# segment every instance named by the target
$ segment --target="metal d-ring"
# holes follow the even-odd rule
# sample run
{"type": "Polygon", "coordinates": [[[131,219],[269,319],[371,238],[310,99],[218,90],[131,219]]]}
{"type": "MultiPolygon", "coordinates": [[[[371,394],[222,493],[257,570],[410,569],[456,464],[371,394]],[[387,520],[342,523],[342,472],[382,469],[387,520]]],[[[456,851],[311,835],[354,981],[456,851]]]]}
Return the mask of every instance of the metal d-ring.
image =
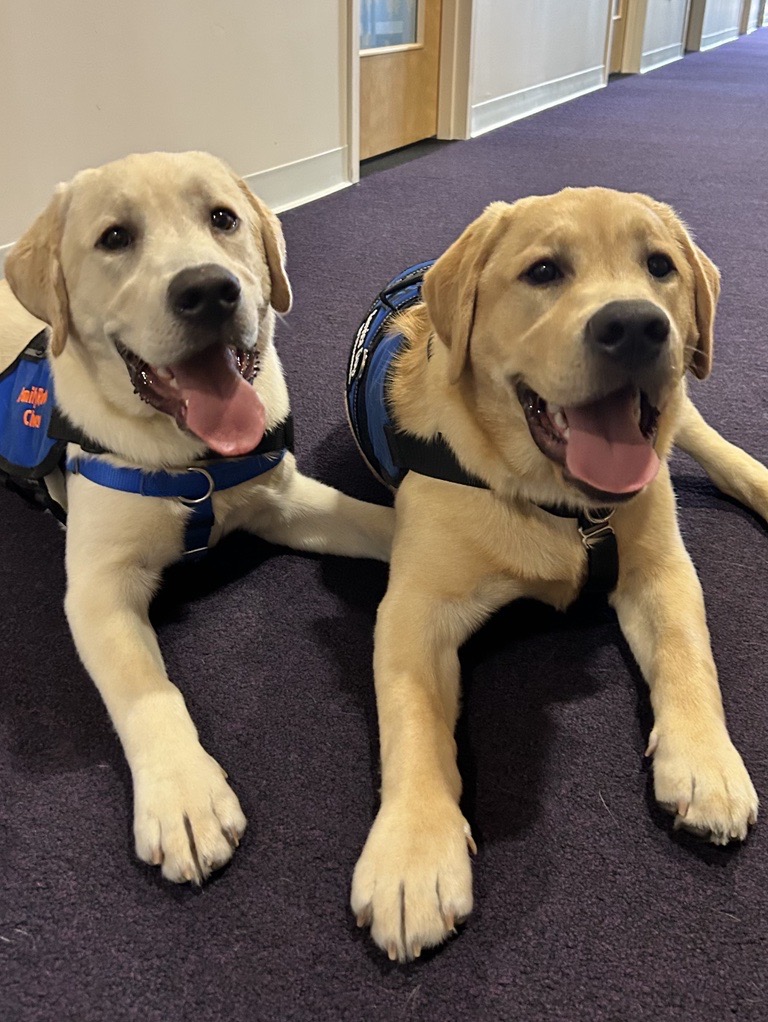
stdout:
{"type": "Polygon", "coordinates": [[[588,524],[587,526],[580,525],[578,530],[585,548],[588,552],[614,532],[610,521],[613,516],[615,509],[611,508],[608,514],[597,517],[593,514],[591,509],[585,509],[582,513],[585,520],[588,524]]]}
{"type": "Polygon", "coordinates": [[[207,491],[203,496],[196,498],[188,498],[181,496],[177,499],[183,504],[189,506],[200,504],[208,500],[214,491],[215,487],[215,482],[211,475],[206,469],[199,467],[188,467],[187,472],[195,472],[204,476],[208,483],[208,487],[207,491]]]}
{"type": "Polygon", "coordinates": [[[615,508],[610,508],[607,514],[603,513],[598,517],[595,516],[595,511],[599,511],[604,512],[605,509],[595,509],[587,508],[582,511],[583,516],[591,526],[606,523],[614,516],[615,508]]]}

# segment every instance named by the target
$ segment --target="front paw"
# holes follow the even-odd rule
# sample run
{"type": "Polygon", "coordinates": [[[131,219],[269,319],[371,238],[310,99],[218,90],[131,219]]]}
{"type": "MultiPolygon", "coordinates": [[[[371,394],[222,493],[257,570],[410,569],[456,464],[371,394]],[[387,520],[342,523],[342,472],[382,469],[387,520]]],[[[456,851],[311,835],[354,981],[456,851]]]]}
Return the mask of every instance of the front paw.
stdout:
{"type": "Polygon", "coordinates": [[[455,803],[447,801],[427,808],[398,801],[381,807],[354,872],[350,904],[360,926],[369,925],[374,941],[393,959],[402,962],[418,957],[423,949],[440,944],[472,910],[472,877],[468,849],[476,851],[469,827],[455,803]]]}
{"type": "Polygon", "coordinates": [[[179,883],[190,881],[199,885],[214,871],[229,861],[246,827],[246,821],[236,796],[227,783],[225,771],[199,744],[184,755],[159,757],[136,770],[134,777],[134,831],[137,855],[148,864],[161,865],[164,878],[179,883]]]}
{"type": "Polygon", "coordinates": [[[700,734],[693,738],[681,731],[677,732],[656,727],[652,732],[647,755],[653,755],[653,765],[655,796],[660,805],[675,816],[675,827],[685,829],[715,844],[724,845],[733,840],[745,840],[750,826],[756,822],[758,811],[758,798],[742,759],[722,724],[707,736],[700,734]]]}

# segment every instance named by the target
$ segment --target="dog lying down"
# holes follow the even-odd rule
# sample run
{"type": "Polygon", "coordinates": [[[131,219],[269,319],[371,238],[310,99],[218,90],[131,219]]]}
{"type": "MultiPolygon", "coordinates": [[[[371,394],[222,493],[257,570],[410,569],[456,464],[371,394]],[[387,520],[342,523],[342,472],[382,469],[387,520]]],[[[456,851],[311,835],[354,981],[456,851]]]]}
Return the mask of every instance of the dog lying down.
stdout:
{"type": "MultiPolygon", "coordinates": [[[[654,693],[657,794],[686,824],[721,840],[743,835],[758,805],[748,777],[725,732],[698,584],[678,538],[665,459],[673,435],[724,490],[764,514],[768,496],[765,470],[706,425],[685,396],[681,380],[686,363],[701,377],[709,368],[717,274],[669,210],[646,199],[599,192],[572,192],[489,209],[429,272],[424,305],[411,310],[400,326],[411,342],[397,365],[391,394],[397,422],[418,437],[441,432],[463,466],[491,489],[448,484],[411,471],[397,497],[398,537],[392,580],[377,629],[376,676],[381,713],[384,778],[382,809],[356,873],[352,904],[390,954],[405,958],[441,940],[471,907],[467,828],[460,815],[452,733],[458,704],[457,646],[496,606],[528,592],[563,607],[580,591],[587,558],[574,522],[539,509],[535,503],[587,508],[606,504],[558,463],[555,428],[545,415],[528,425],[537,400],[560,401],[565,411],[637,379],[660,410],[653,445],[661,461],[656,478],[614,514],[623,568],[613,600],[654,693]],[[656,359],[627,366],[619,353],[586,350],[596,342],[585,326],[612,295],[621,300],[651,300],[671,322],[656,359]],[[665,253],[675,266],[665,277],[653,276],[646,259],[665,253]],[[450,537],[462,538],[449,564],[440,555],[450,537]],[[540,396],[518,400],[518,381],[540,396]]],[[[287,446],[288,396],[273,342],[275,312],[287,312],[291,302],[280,223],[221,162],[204,153],[137,155],[80,175],[61,188],[6,261],[9,286],[0,281],[0,367],[9,366],[45,322],[57,402],[66,417],[70,468],[65,485],[54,469],[45,479],[57,500],[68,505],[66,611],[80,655],[105,700],[133,773],[136,853],[171,880],[199,882],[231,857],[246,823],[222,768],[202,748],[180,692],[168,679],[146,611],[165,566],[239,527],[299,549],[389,559],[394,521],[392,510],[361,504],[299,474],[287,446]],[[136,493],[161,477],[178,495],[136,493]],[[252,478],[225,475],[243,462],[252,478]],[[130,473],[98,476],[107,465],[130,473]],[[189,477],[199,490],[177,489],[189,477]]]]}
{"type": "Polygon", "coordinates": [[[768,470],[725,441],[703,421],[686,396],[685,371],[701,379],[710,373],[719,273],[669,207],[642,195],[591,188],[491,205],[433,265],[423,263],[391,284],[371,309],[353,345],[348,382],[348,411],[361,451],[377,474],[396,489],[396,526],[389,585],[377,618],[374,661],[382,768],[381,806],[353,875],[351,908],[391,959],[408,960],[444,940],[472,909],[471,831],[459,808],[460,784],[454,738],[460,689],[458,648],[495,609],[519,597],[532,597],[565,609],[588,583],[606,591],[648,685],[655,719],[648,745],[657,800],[681,826],[718,844],[744,839],[757,816],[758,800],[743,761],[728,736],[698,578],[680,537],[666,456],[675,441],[701,463],[718,485],[764,517],[768,516],[768,470]]]}
{"type": "MultiPolygon", "coordinates": [[[[299,474],[290,450],[289,399],[273,339],[275,312],[286,313],[292,303],[279,221],[228,168],[208,154],[155,154],[133,156],[77,175],[70,184],[60,186],[49,205],[7,257],[7,284],[0,281],[0,368],[8,367],[45,323],[51,325],[48,346],[57,404],[66,418],[70,443],[66,490],[54,471],[48,478],[54,498],[68,504],[66,613],[81,659],[101,692],[125,751],[133,776],[135,844],[139,858],[160,865],[168,880],[199,882],[230,858],[247,824],[224,771],[202,747],[180,692],[167,676],[147,609],[165,567],[183,556],[193,556],[236,528],[303,550],[388,560],[393,526],[392,509],[363,504],[299,474]]],[[[25,426],[39,431],[48,388],[20,390],[25,426]]]]}

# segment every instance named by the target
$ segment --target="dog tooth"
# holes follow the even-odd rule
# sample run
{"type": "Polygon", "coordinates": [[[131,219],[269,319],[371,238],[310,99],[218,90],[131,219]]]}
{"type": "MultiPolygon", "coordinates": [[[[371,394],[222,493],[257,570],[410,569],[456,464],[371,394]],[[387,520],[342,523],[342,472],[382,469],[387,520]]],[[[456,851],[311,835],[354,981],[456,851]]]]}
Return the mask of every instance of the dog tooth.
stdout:
{"type": "Polygon", "coordinates": [[[550,406],[550,415],[556,425],[561,432],[565,433],[568,428],[567,421],[561,409],[559,409],[552,415],[552,406],[550,406]]]}

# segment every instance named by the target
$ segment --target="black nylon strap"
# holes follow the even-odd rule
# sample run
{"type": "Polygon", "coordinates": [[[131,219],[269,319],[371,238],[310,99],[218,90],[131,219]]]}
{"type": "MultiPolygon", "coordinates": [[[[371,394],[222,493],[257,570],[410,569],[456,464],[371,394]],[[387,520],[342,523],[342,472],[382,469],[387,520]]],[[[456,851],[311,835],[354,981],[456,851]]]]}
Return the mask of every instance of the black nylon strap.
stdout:
{"type": "Polygon", "coordinates": [[[617,586],[619,574],[619,562],[616,535],[609,521],[613,514],[613,509],[601,509],[588,515],[583,512],[579,512],[577,519],[582,542],[587,551],[587,578],[581,592],[591,594],[610,594],[617,586]]]}
{"type": "MultiPolygon", "coordinates": [[[[602,508],[586,513],[582,511],[575,512],[565,506],[535,505],[545,512],[558,517],[576,519],[583,544],[587,553],[587,576],[581,592],[592,595],[607,595],[614,590],[618,582],[619,566],[616,537],[610,522],[613,512],[613,508],[602,508]]],[[[429,441],[388,426],[384,428],[395,465],[422,475],[476,488],[489,489],[485,482],[465,470],[441,434],[429,441]]]]}
{"type": "Polygon", "coordinates": [[[63,413],[59,407],[55,406],[51,416],[48,431],[48,436],[54,439],[68,443],[72,442],[78,444],[84,452],[92,454],[104,454],[110,452],[89,437],[81,430],[73,424],[69,418],[63,413]]]}
{"type": "Polygon", "coordinates": [[[384,427],[393,461],[400,467],[434,478],[478,488],[489,489],[483,481],[469,473],[462,467],[452,450],[440,434],[428,441],[411,434],[399,431],[389,424],[384,427]]]}

